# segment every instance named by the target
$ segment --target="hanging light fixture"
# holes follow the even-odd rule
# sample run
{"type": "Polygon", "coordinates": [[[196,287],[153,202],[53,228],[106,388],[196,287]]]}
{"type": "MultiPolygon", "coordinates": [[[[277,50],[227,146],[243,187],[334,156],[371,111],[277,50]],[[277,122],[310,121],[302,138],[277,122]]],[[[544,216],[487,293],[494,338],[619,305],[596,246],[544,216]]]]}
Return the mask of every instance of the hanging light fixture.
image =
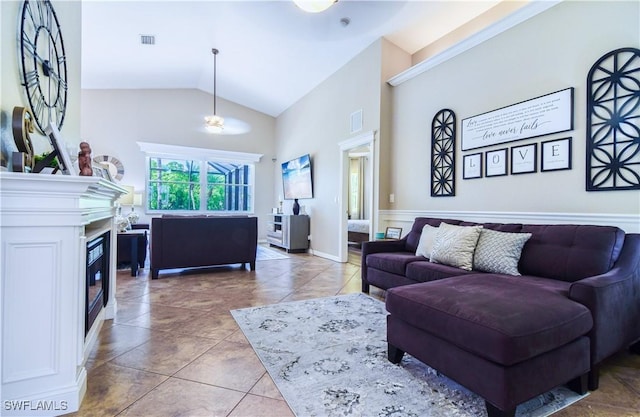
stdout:
{"type": "Polygon", "coordinates": [[[322,12],[326,10],[339,0],[292,0],[298,7],[304,11],[311,13],[317,13],[322,12]]]}
{"type": "Polygon", "coordinates": [[[214,88],[213,92],[214,96],[214,114],[210,116],[205,116],[205,125],[207,130],[212,133],[221,133],[224,129],[224,118],[216,114],[216,103],[217,99],[216,94],[216,86],[217,54],[219,53],[218,49],[214,48],[213,47],[212,52],[214,56],[214,88]]]}

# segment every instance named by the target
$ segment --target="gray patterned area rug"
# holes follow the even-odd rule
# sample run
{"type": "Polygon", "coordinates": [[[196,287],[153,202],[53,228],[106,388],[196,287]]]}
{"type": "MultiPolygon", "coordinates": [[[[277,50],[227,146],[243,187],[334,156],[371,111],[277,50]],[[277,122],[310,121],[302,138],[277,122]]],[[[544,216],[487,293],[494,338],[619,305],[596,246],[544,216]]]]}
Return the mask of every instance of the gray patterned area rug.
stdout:
{"type": "MultiPolygon", "coordinates": [[[[232,314],[292,410],[299,416],[384,416],[403,417],[486,416],[484,400],[409,355],[405,355],[400,366],[391,364],[386,357],[386,311],[383,303],[360,293],[347,295],[233,310],[232,314]]],[[[565,388],[559,387],[518,407],[517,417],[539,417],[549,415],[584,397],[565,388]]]]}

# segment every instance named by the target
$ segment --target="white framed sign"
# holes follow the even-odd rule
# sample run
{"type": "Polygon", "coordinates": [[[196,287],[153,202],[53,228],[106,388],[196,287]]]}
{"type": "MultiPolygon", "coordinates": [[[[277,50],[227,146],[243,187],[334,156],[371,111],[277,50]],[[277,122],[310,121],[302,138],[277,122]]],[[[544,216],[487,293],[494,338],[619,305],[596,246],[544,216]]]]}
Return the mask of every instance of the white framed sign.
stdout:
{"type": "Polygon", "coordinates": [[[477,154],[465,155],[463,158],[463,179],[469,179],[482,178],[482,153],[475,153],[477,154]]]}
{"type": "Polygon", "coordinates": [[[461,146],[463,151],[509,142],[561,132],[573,130],[573,97],[574,89],[572,87],[519,103],[468,118],[462,120],[461,146]]]}
{"type": "Polygon", "coordinates": [[[520,146],[515,146],[511,148],[511,174],[518,174],[533,173],[537,172],[537,143],[520,146]]]}
{"type": "Polygon", "coordinates": [[[541,142],[541,171],[545,171],[566,170],[571,169],[572,164],[571,151],[572,147],[571,138],[565,138],[541,142]]]}
{"type": "Polygon", "coordinates": [[[498,149],[500,150],[489,151],[485,153],[485,177],[502,176],[507,175],[507,149],[498,149]]]}

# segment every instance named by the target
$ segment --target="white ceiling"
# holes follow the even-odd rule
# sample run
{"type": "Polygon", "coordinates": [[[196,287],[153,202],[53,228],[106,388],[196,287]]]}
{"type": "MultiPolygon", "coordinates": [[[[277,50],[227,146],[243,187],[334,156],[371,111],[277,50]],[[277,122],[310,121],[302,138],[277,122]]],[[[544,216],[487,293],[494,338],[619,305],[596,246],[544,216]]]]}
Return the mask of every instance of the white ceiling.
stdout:
{"type": "Polygon", "coordinates": [[[439,1],[371,1],[341,0],[327,11],[317,14],[304,13],[289,0],[273,1],[178,1],[146,0],[141,1],[85,0],[82,7],[82,87],[88,89],[151,89],[194,88],[213,93],[213,48],[218,48],[217,96],[276,117],[377,39],[384,37],[411,54],[417,51],[497,4],[499,0],[439,1]],[[141,45],[140,34],[156,36],[155,46],[141,45]],[[345,17],[350,18],[350,24],[344,27],[339,20],[345,17]]]}

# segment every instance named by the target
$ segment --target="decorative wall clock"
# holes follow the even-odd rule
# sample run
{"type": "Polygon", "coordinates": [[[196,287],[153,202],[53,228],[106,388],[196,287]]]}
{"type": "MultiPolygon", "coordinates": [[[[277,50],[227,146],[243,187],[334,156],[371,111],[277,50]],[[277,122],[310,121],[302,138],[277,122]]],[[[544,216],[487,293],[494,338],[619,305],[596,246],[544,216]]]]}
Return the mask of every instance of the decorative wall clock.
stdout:
{"type": "Polygon", "coordinates": [[[431,197],[451,196],[455,196],[455,145],[456,123],[455,113],[451,110],[447,109],[443,109],[434,116],[432,123],[432,131],[431,150],[432,156],[431,179],[431,197]]]}
{"type": "Polygon", "coordinates": [[[31,1],[25,0],[23,4],[20,21],[19,45],[21,68],[21,83],[25,89],[30,108],[38,129],[43,133],[48,126],[52,123],[60,130],[64,121],[67,104],[67,64],[63,40],[60,25],[50,0],[31,1]]]}
{"type": "Polygon", "coordinates": [[[124,168],[122,162],[116,158],[112,156],[106,155],[99,155],[93,158],[93,160],[96,163],[105,165],[109,168],[109,172],[114,180],[119,182],[122,178],[124,174],[124,168]]]}

